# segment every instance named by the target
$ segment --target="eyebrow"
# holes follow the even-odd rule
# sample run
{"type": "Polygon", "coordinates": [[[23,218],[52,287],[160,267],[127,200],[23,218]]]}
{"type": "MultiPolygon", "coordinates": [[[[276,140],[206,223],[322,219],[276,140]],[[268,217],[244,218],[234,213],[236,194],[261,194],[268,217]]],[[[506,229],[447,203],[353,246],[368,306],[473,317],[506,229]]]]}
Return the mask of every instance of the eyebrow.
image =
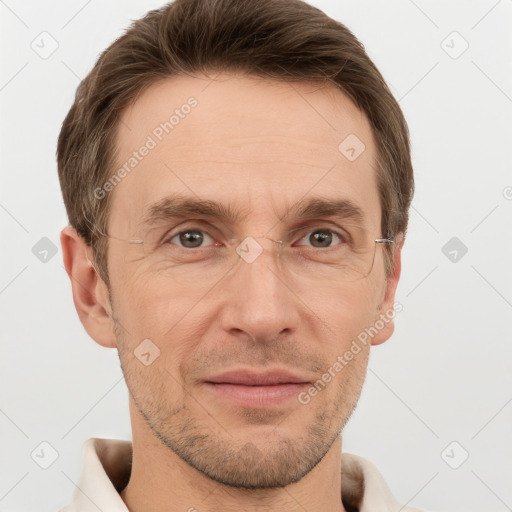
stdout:
{"type": "MultiPolygon", "coordinates": [[[[150,225],[175,218],[185,218],[196,215],[218,219],[230,225],[245,220],[252,210],[248,207],[241,207],[233,205],[228,205],[209,199],[200,199],[179,194],[163,198],[149,206],[141,221],[141,225],[150,225]]],[[[311,219],[315,217],[330,217],[342,219],[350,219],[355,222],[363,224],[365,217],[362,209],[349,199],[337,198],[314,197],[307,200],[303,200],[290,207],[286,208],[286,213],[280,220],[291,218],[297,220],[311,219]]]]}
{"type": "Polygon", "coordinates": [[[312,198],[303,203],[299,203],[290,209],[288,214],[299,219],[304,219],[316,217],[336,217],[342,219],[350,219],[362,223],[365,217],[362,209],[350,200],[346,199],[312,198]]]}

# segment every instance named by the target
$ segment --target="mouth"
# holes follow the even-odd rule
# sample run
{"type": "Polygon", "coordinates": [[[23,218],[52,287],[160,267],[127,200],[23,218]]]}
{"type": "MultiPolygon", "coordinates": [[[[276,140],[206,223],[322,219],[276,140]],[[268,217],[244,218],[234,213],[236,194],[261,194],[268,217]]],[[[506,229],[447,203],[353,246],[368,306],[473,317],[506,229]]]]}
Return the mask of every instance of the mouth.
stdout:
{"type": "Polygon", "coordinates": [[[287,371],[277,370],[262,372],[256,372],[246,369],[241,369],[223,373],[206,379],[202,382],[206,389],[219,399],[230,402],[242,407],[255,408],[266,408],[282,404],[294,398],[312,383],[305,378],[287,371]]]}

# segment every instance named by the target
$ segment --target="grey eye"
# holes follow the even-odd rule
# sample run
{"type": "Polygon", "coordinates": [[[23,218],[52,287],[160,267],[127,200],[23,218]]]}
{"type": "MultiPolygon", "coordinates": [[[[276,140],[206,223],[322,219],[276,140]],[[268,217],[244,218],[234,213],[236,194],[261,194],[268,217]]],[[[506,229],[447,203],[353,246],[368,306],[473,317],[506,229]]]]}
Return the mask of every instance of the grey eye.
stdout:
{"type": "Polygon", "coordinates": [[[327,248],[331,246],[333,242],[337,239],[342,243],[343,241],[342,237],[335,232],[331,230],[327,229],[316,229],[318,230],[311,231],[300,240],[303,241],[307,241],[311,247],[323,248],[327,248]]]}
{"type": "Polygon", "coordinates": [[[203,241],[208,240],[208,239],[213,240],[209,235],[200,230],[188,230],[175,234],[169,241],[169,243],[176,243],[172,240],[177,240],[180,242],[176,245],[179,245],[185,248],[197,248],[202,246],[203,241]]]}

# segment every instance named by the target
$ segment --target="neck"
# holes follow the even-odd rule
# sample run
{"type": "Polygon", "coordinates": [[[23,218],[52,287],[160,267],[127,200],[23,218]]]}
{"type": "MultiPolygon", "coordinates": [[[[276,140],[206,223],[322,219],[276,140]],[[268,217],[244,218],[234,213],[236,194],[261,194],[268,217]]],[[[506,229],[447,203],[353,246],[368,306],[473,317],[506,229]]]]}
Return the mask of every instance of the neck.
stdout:
{"type": "Polygon", "coordinates": [[[243,489],[231,487],[212,480],[185,462],[171,450],[157,439],[135,407],[130,407],[132,415],[133,452],[132,467],[129,483],[120,494],[130,512],[142,512],[149,510],[156,512],[207,512],[220,511],[227,512],[244,510],[248,512],[262,511],[262,504],[266,510],[281,510],[291,512],[307,510],[311,512],[329,511],[346,512],[341,500],[341,435],[337,438],[323,459],[301,480],[282,488],[268,489],[243,489]]]}

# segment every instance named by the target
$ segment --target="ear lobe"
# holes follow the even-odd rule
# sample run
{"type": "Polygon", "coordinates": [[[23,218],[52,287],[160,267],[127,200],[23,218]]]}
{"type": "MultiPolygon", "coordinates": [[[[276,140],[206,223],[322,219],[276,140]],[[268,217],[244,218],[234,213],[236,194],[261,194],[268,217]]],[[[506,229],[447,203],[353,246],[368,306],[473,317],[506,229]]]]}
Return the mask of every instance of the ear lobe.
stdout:
{"type": "Polygon", "coordinates": [[[392,273],[388,276],[386,284],[385,294],[378,311],[378,315],[375,320],[376,327],[379,327],[378,332],[371,340],[371,345],[378,345],[386,341],[390,338],[394,331],[395,303],[395,295],[401,272],[401,252],[405,239],[402,233],[396,239],[393,255],[393,259],[394,265],[392,273]]]}
{"type": "Polygon", "coordinates": [[[74,228],[68,226],[62,230],[60,238],[63,253],[64,265],[71,282],[74,304],[81,322],[88,333],[97,343],[103,346],[113,348],[117,346],[114,331],[109,299],[108,288],[97,272],[92,261],[92,250],[74,228]]]}

